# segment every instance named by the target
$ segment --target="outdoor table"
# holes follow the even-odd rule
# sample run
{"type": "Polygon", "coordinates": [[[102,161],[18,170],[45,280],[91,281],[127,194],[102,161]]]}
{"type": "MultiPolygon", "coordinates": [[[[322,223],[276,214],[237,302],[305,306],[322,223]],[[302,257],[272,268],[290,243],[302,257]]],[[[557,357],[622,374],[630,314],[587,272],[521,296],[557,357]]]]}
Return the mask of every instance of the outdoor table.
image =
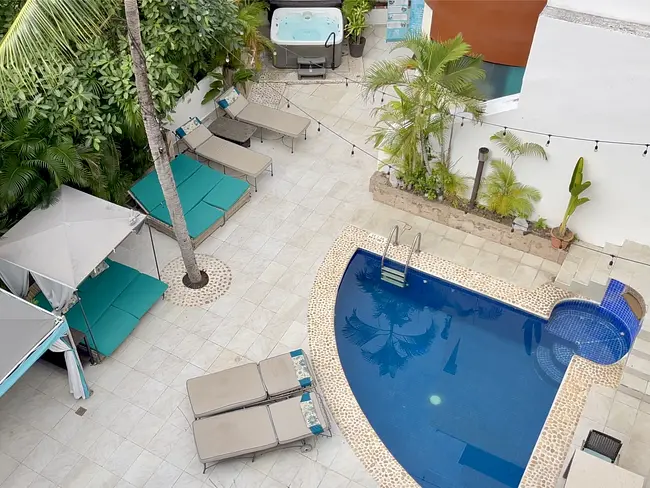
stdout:
{"type": "Polygon", "coordinates": [[[249,124],[225,117],[218,117],[208,127],[211,133],[218,137],[240,145],[244,147],[250,147],[250,139],[257,129],[256,127],[249,124]]]}
{"type": "Polygon", "coordinates": [[[564,488],[643,488],[644,482],[645,481],[643,477],[601,459],[593,455],[577,449],[574,456],[566,483],[564,488]]]}

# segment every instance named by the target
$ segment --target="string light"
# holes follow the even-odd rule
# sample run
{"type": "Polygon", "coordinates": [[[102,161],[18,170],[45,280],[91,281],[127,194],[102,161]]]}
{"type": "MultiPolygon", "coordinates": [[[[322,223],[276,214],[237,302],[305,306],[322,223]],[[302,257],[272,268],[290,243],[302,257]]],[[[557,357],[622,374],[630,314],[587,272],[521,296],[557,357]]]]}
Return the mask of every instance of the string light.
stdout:
{"type": "Polygon", "coordinates": [[[384,103],[384,97],[385,93],[382,91],[381,103],[384,103]]]}
{"type": "Polygon", "coordinates": [[[352,146],[351,155],[354,155],[355,153],[355,147],[357,147],[353,144],[352,146]]]}
{"type": "Polygon", "coordinates": [[[548,141],[547,139],[546,146],[548,147],[550,145],[551,141],[551,136],[549,133],[548,137],[548,141]]]}
{"type": "Polygon", "coordinates": [[[614,257],[614,255],[610,255],[609,267],[613,266],[614,262],[615,255],[614,257]]]}
{"type": "Polygon", "coordinates": [[[287,108],[290,108],[290,102],[288,98],[287,99],[287,108]]]}
{"type": "Polygon", "coordinates": [[[321,130],[321,123],[322,122],[318,121],[318,125],[317,132],[320,132],[321,130]]]}
{"type": "Polygon", "coordinates": [[[599,148],[599,142],[597,139],[595,142],[594,152],[597,152],[599,148]]]}
{"type": "Polygon", "coordinates": [[[346,76],[345,81],[346,87],[350,86],[348,84],[348,79],[346,76]]]}
{"type": "Polygon", "coordinates": [[[648,152],[649,145],[646,145],[643,154],[644,157],[647,156],[648,152]]]}
{"type": "Polygon", "coordinates": [[[461,117],[461,122],[460,126],[463,127],[464,125],[465,118],[463,117],[461,117]]]}
{"type": "Polygon", "coordinates": [[[504,127],[504,129],[502,135],[505,136],[506,136],[507,131],[507,127],[504,127]]]}

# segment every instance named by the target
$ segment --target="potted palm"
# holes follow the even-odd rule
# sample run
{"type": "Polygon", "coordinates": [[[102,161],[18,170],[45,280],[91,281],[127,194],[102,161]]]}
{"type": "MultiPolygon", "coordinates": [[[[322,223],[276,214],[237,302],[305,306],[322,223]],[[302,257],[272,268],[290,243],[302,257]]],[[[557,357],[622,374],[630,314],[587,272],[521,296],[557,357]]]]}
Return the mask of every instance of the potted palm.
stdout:
{"type": "Polygon", "coordinates": [[[346,23],[345,30],[348,40],[350,56],[357,58],[362,56],[366,42],[366,38],[362,35],[367,26],[366,14],[371,10],[372,4],[367,0],[345,0],[342,7],[342,11],[345,17],[346,23]]]}
{"type": "Polygon", "coordinates": [[[569,186],[570,197],[566,211],[562,222],[560,226],[551,229],[551,243],[554,248],[559,249],[566,249],[575,237],[575,234],[567,228],[568,221],[578,207],[588,202],[589,198],[579,196],[592,185],[590,181],[583,181],[584,158],[580,157],[575,166],[569,186]]]}

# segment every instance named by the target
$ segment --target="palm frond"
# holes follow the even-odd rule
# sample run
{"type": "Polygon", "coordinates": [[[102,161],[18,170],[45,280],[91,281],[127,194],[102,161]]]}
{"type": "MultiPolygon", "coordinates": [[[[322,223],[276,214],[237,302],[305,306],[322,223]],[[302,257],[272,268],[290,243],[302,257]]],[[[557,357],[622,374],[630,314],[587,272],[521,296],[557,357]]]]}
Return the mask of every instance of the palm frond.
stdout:
{"type": "Polygon", "coordinates": [[[343,336],[349,340],[354,344],[358,346],[362,346],[378,335],[387,333],[379,328],[369,325],[359,319],[356,313],[356,309],[354,309],[351,316],[345,318],[345,324],[342,329],[343,336]]]}
{"type": "Polygon", "coordinates": [[[485,184],[481,197],[488,209],[502,216],[519,217],[528,218],[534,211],[533,203],[541,200],[541,193],[533,187],[521,184],[517,179],[512,166],[501,160],[493,160],[491,163],[492,172],[485,178],[485,184]]]}
{"type": "Polygon", "coordinates": [[[497,132],[490,137],[490,141],[495,142],[500,149],[507,154],[510,158],[517,157],[521,151],[522,141],[517,135],[510,131],[505,130],[502,132],[497,132]]]}
{"type": "Polygon", "coordinates": [[[547,161],[548,157],[545,149],[541,145],[534,143],[524,143],[521,147],[521,156],[532,156],[541,158],[547,161]]]}
{"type": "Polygon", "coordinates": [[[5,77],[11,77],[27,86],[33,86],[40,73],[47,72],[54,72],[65,64],[67,58],[73,55],[73,45],[87,42],[100,33],[102,24],[111,16],[119,2],[115,0],[26,0],[4,36],[0,41],[0,89],[4,84],[5,77]]]}

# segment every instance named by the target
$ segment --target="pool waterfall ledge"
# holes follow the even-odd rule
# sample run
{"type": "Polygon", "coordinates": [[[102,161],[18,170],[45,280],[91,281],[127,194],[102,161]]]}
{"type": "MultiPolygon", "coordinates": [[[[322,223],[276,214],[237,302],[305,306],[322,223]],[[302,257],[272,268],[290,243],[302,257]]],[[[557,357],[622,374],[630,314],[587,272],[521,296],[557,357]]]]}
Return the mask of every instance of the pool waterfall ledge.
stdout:
{"type": "MultiPolygon", "coordinates": [[[[335,335],[334,318],[338,288],[350,260],[359,248],[381,255],[386,244],[386,238],[352,226],[346,226],[326,255],[316,274],[308,304],[308,332],[311,359],[317,380],[330,411],[341,431],[363,465],[382,488],[407,488],[419,486],[394,458],[376,434],[358,404],[345,376],[338,354],[335,335]]],[[[621,362],[606,367],[574,356],[566,372],[522,479],[520,488],[555,488],[590,388],[595,383],[609,388],[618,386],[622,372],[621,362]]],[[[575,296],[549,283],[531,291],[450,262],[436,256],[423,252],[412,256],[410,266],[421,271],[470,289],[547,319],[557,301],[575,296]]],[[[391,246],[389,253],[391,259],[404,263],[408,257],[409,246],[391,246]]]]}

